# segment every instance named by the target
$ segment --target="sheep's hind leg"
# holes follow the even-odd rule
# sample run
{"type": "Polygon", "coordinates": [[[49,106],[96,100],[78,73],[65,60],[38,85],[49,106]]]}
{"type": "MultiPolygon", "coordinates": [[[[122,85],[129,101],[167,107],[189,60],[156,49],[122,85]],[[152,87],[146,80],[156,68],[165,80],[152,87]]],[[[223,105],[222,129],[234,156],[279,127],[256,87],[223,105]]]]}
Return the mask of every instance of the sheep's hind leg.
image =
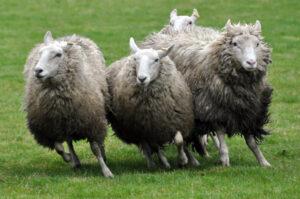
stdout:
{"type": "Polygon", "coordinates": [[[101,148],[101,144],[99,144],[95,141],[91,141],[90,144],[91,149],[94,155],[95,155],[99,162],[102,170],[103,175],[108,178],[113,178],[114,176],[110,170],[105,163],[104,159],[102,155],[101,148]]]}
{"type": "Polygon", "coordinates": [[[177,147],[178,151],[178,163],[180,167],[184,167],[188,162],[188,159],[184,151],[184,144],[183,137],[180,131],[177,131],[177,132],[174,138],[174,141],[177,147]]]}
{"type": "Polygon", "coordinates": [[[195,166],[200,166],[200,163],[198,161],[192,154],[188,149],[186,145],[184,143],[184,152],[186,153],[189,163],[190,161],[192,165],[195,166]]]}
{"type": "Polygon", "coordinates": [[[229,154],[228,149],[225,138],[225,131],[224,129],[220,129],[218,130],[217,131],[217,135],[220,143],[220,147],[219,151],[221,164],[223,166],[230,166],[229,159],[229,154]]]}
{"type": "Polygon", "coordinates": [[[207,151],[205,145],[206,147],[205,141],[206,143],[205,139],[206,141],[207,135],[202,135],[204,136],[199,135],[198,138],[200,145],[202,146],[203,154],[204,157],[210,157],[209,153],[207,151]]]}
{"type": "Polygon", "coordinates": [[[76,154],[73,146],[72,141],[68,141],[67,143],[68,145],[69,151],[71,155],[72,164],[74,169],[78,169],[81,168],[81,164],[76,154]]]}
{"type": "Polygon", "coordinates": [[[102,156],[105,162],[106,162],[106,156],[105,149],[104,145],[100,145],[100,148],[102,156]]]}
{"type": "Polygon", "coordinates": [[[71,161],[71,157],[70,153],[66,153],[64,150],[64,148],[62,144],[63,143],[57,142],[55,142],[54,145],[54,147],[57,153],[62,156],[62,157],[65,162],[69,162],[71,161]]]}
{"type": "Polygon", "coordinates": [[[217,136],[212,133],[210,133],[210,135],[212,139],[217,150],[219,150],[220,146],[220,144],[217,136]]]}
{"type": "Polygon", "coordinates": [[[157,153],[160,161],[165,168],[170,168],[170,165],[167,159],[164,155],[162,150],[160,149],[158,149],[157,153]]]}
{"type": "Polygon", "coordinates": [[[254,135],[246,135],[245,138],[245,140],[248,146],[254,154],[256,157],[261,166],[268,167],[272,166],[271,165],[265,158],[262,153],[259,149],[255,140],[253,136],[254,135]]]}
{"type": "Polygon", "coordinates": [[[207,134],[205,135],[203,135],[202,138],[203,145],[206,146],[208,145],[208,138],[207,134]]]}
{"type": "Polygon", "coordinates": [[[147,164],[149,168],[154,167],[156,166],[152,158],[152,154],[149,144],[146,142],[142,142],[139,146],[140,150],[146,159],[147,160],[147,164]]]}

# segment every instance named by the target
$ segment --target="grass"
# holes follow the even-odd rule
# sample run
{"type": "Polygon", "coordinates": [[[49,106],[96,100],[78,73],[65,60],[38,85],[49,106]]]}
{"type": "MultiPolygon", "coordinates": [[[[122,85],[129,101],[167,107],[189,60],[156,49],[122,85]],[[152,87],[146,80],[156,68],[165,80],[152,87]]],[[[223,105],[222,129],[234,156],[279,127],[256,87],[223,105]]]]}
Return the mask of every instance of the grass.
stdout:
{"type": "Polygon", "coordinates": [[[141,1],[136,0],[124,1],[114,1],[104,0],[100,1],[50,0],[36,1],[0,0],[0,104],[0,198],[300,198],[300,138],[298,134],[300,130],[300,57],[300,4],[298,0],[283,0],[279,1],[263,0],[242,1],[236,0],[224,1],[216,0],[204,2],[200,0],[170,1],[163,0],[141,1]],[[198,158],[201,163],[200,168],[189,167],[184,170],[176,168],[176,150],[172,147],[168,148],[166,154],[174,168],[169,170],[161,169],[148,169],[145,161],[135,146],[125,145],[110,133],[106,140],[107,155],[108,159],[107,164],[115,175],[115,179],[106,179],[102,176],[100,168],[86,141],[76,142],[75,147],[83,166],[82,170],[74,172],[70,164],[64,163],[56,153],[37,145],[26,127],[25,114],[21,109],[22,98],[24,93],[23,66],[30,51],[36,43],[41,42],[46,31],[50,29],[55,37],[76,33],[92,39],[100,46],[108,65],[129,53],[129,37],[133,35],[138,42],[151,32],[160,30],[168,21],[170,11],[174,8],[178,8],[179,14],[191,14],[194,7],[198,9],[201,16],[197,23],[206,26],[221,28],[229,18],[234,22],[253,22],[258,18],[261,22],[265,40],[273,46],[273,63],[270,67],[268,77],[275,90],[270,111],[273,122],[268,126],[274,132],[260,147],[266,157],[273,166],[272,168],[261,168],[253,155],[239,136],[228,140],[232,167],[228,168],[219,167],[218,155],[211,142],[209,148],[212,158],[198,158]]]}

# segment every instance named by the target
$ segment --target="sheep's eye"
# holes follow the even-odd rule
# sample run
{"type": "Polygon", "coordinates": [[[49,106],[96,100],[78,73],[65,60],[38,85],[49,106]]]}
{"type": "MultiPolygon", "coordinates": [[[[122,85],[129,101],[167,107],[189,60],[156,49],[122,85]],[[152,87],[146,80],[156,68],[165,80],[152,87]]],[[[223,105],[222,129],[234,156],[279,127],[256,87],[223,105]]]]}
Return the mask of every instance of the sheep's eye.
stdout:
{"type": "Polygon", "coordinates": [[[61,57],[62,55],[62,53],[57,53],[56,52],[55,57],[61,57]]]}
{"type": "Polygon", "coordinates": [[[257,43],[256,46],[257,48],[259,45],[259,43],[257,43]]]}
{"type": "Polygon", "coordinates": [[[136,58],[134,58],[134,61],[136,61],[136,58]]]}
{"type": "Polygon", "coordinates": [[[158,62],[159,59],[155,59],[155,62],[158,62]]]}
{"type": "Polygon", "coordinates": [[[237,46],[237,43],[235,42],[233,42],[233,46],[237,46]]]}
{"type": "Polygon", "coordinates": [[[187,24],[192,25],[192,21],[188,21],[190,22],[187,24]]]}

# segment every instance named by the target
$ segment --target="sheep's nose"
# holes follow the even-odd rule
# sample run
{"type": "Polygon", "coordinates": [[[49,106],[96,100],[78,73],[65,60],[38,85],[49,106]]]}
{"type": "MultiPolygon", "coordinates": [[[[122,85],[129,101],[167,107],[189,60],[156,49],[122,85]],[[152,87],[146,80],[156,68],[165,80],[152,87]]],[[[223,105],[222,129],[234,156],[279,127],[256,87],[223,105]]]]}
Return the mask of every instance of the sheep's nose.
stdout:
{"type": "Polygon", "coordinates": [[[43,69],[35,69],[35,75],[37,78],[41,78],[44,77],[40,74],[43,72],[43,69]]]}
{"type": "Polygon", "coordinates": [[[141,83],[143,83],[146,79],[148,77],[143,76],[139,76],[138,78],[141,83]]]}
{"type": "Polygon", "coordinates": [[[252,60],[248,60],[247,63],[248,64],[251,66],[254,66],[256,63],[256,61],[252,60]]]}

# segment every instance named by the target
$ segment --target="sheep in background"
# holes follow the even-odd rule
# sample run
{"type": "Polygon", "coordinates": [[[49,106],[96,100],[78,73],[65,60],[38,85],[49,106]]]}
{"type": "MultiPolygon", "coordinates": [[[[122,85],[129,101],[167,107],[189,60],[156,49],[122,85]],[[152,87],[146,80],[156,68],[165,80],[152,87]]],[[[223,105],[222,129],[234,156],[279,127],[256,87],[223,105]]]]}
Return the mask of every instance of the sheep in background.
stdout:
{"type": "Polygon", "coordinates": [[[196,21],[199,16],[197,9],[194,8],[193,11],[192,15],[190,17],[188,16],[177,16],[177,9],[174,9],[170,14],[170,21],[169,25],[166,25],[160,32],[160,33],[165,34],[171,34],[179,32],[179,31],[191,29],[195,24],[196,21]]]}
{"type": "Polygon", "coordinates": [[[67,162],[72,160],[73,167],[76,168],[82,167],[71,142],[83,139],[88,139],[92,150],[99,162],[105,177],[113,177],[113,175],[105,163],[105,155],[103,143],[106,135],[107,123],[105,115],[105,100],[109,97],[107,85],[105,77],[105,62],[102,54],[95,43],[88,39],[74,35],[53,40],[51,32],[47,32],[44,38],[44,43],[37,45],[31,52],[26,62],[24,72],[26,84],[26,89],[23,106],[27,112],[27,125],[37,142],[41,145],[57,151],[63,158],[67,162]],[[70,154],[66,153],[61,143],[65,141],[67,142],[70,154]]]}
{"type": "MultiPolygon", "coordinates": [[[[169,55],[184,76],[193,94],[195,111],[196,132],[203,133],[216,132],[220,142],[220,158],[222,166],[230,166],[229,160],[228,149],[225,140],[225,133],[230,137],[235,134],[239,134],[243,135],[249,148],[250,148],[262,166],[271,166],[257,147],[257,141],[262,139],[269,133],[263,128],[265,124],[269,122],[268,108],[271,101],[271,97],[273,89],[269,86],[266,76],[268,64],[272,62],[270,56],[271,50],[263,40],[261,33],[261,25],[259,21],[252,25],[243,25],[237,24],[232,26],[229,19],[223,33],[214,40],[204,41],[189,37],[191,33],[183,33],[173,36],[168,36],[161,34],[152,35],[141,45],[144,49],[151,47],[156,49],[160,46],[175,44],[174,49],[169,55]]],[[[194,140],[196,143],[200,141],[194,140]]]]}
{"type": "Polygon", "coordinates": [[[146,49],[142,50],[137,47],[132,37],[130,40],[130,47],[132,51],[132,55],[115,62],[108,67],[107,72],[107,80],[109,89],[111,96],[111,111],[108,115],[108,118],[116,135],[123,141],[129,144],[136,144],[141,150],[147,161],[149,167],[156,166],[151,157],[153,152],[157,153],[160,160],[163,165],[168,168],[170,167],[166,157],[162,154],[161,146],[174,140],[178,148],[178,162],[181,167],[188,163],[187,157],[193,165],[199,165],[199,163],[185,147],[183,139],[189,136],[194,126],[194,118],[192,100],[192,95],[182,76],[176,69],[175,65],[167,56],[172,49],[172,47],[166,50],[160,50],[146,49]]]}

